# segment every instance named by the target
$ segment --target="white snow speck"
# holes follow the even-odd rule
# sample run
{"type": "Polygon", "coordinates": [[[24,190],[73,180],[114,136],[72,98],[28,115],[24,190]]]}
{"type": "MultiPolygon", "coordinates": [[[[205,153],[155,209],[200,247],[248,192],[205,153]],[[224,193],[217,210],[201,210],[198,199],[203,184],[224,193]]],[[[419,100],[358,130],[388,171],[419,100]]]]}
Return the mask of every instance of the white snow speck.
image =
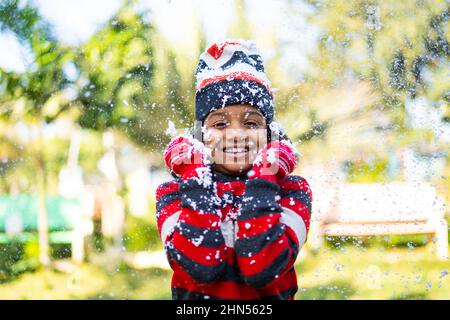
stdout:
{"type": "Polygon", "coordinates": [[[276,162],[277,158],[275,151],[275,149],[273,148],[269,148],[267,151],[267,161],[272,164],[276,162]]]}
{"type": "Polygon", "coordinates": [[[173,122],[169,120],[168,123],[168,127],[165,132],[165,133],[171,137],[175,137],[177,133],[176,130],[175,126],[173,122]]]}
{"type": "Polygon", "coordinates": [[[201,235],[197,238],[196,238],[191,239],[191,241],[194,245],[198,247],[203,241],[204,240],[204,236],[201,235]]]}

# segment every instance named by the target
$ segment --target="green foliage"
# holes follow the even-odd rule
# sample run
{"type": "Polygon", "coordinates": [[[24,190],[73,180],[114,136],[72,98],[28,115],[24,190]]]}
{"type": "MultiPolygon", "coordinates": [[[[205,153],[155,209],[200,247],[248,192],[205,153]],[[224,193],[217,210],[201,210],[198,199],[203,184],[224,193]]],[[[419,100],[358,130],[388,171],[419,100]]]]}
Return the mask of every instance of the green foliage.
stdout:
{"type": "Polygon", "coordinates": [[[145,219],[128,215],[124,234],[124,244],[127,250],[132,251],[156,250],[160,250],[162,246],[157,227],[155,223],[152,223],[145,219]]]}
{"type": "Polygon", "coordinates": [[[34,122],[46,121],[51,122],[63,111],[67,108],[69,103],[61,94],[63,90],[69,87],[70,83],[63,70],[64,65],[73,57],[70,49],[60,44],[53,35],[50,27],[41,17],[36,8],[27,3],[23,6],[19,5],[19,1],[10,0],[3,3],[0,7],[0,29],[4,31],[9,30],[20,40],[33,56],[33,62],[24,73],[18,74],[0,69],[0,86],[3,92],[0,99],[0,103],[3,107],[0,114],[2,118],[13,120],[22,120],[27,119],[34,122]],[[20,100],[20,107],[16,105],[20,100]]]}
{"type": "Polygon", "coordinates": [[[109,127],[121,125],[121,120],[127,123],[135,118],[135,113],[133,109],[137,102],[143,102],[146,96],[151,96],[150,87],[153,69],[152,62],[151,37],[152,27],[142,19],[140,15],[130,12],[129,8],[125,7],[114,17],[84,45],[77,60],[77,64],[82,72],[82,77],[86,77],[86,82],[80,90],[79,101],[84,109],[79,121],[82,126],[102,130],[109,127]]]}
{"type": "MultiPolygon", "coordinates": [[[[82,127],[89,128],[101,131],[112,127],[121,131],[138,144],[153,149],[159,146],[161,140],[166,139],[165,135],[166,119],[171,112],[168,108],[169,104],[157,104],[155,80],[154,37],[155,32],[153,25],[145,20],[142,14],[136,13],[131,5],[127,4],[120,9],[118,13],[85,43],[74,61],[80,72],[81,86],[76,103],[81,107],[81,113],[78,121],[82,127]]],[[[175,78],[166,83],[177,85],[175,78]]],[[[178,97],[175,89],[172,96],[178,97]]]]}
{"type": "Polygon", "coordinates": [[[405,248],[410,249],[425,246],[431,242],[431,236],[426,234],[414,234],[410,235],[396,235],[374,236],[325,236],[325,243],[328,248],[335,250],[341,250],[342,248],[355,246],[367,249],[368,248],[383,248],[387,249],[400,248],[405,248]]]}
{"type": "Polygon", "coordinates": [[[300,288],[296,296],[296,300],[346,300],[350,298],[355,292],[355,290],[350,283],[343,281],[337,281],[329,283],[323,285],[319,285],[312,287],[306,289],[300,288]]]}
{"type": "Polygon", "coordinates": [[[355,162],[349,161],[344,165],[347,176],[347,182],[358,183],[367,182],[365,183],[374,182],[385,182],[387,178],[387,160],[377,159],[372,162],[361,162],[363,161],[355,162]]]}
{"type": "Polygon", "coordinates": [[[37,270],[40,265],[38,260],[39,250],[37,240],[32,240],[24,243],[18,242],[13,242],[6,244],[0,244],[0,283],[13,280],[16,277],[25,272],[31,272],[37,270]]]}
{"type": "MultiPolygon", "coordinates": [[[[448,82],[441,76],[442,70],[447,70],[450,51],[448,35],[449,29],[450,8],[446,0],[400,1],[332,0],[334,1],[310,1],[316,9],[310,21],[320,28],[322,33],[319,48],[319,54],[311,58],[315,67],[312,76],[313,81],[321,81],[334,85],[350,74],[372,83],[375,90],[381,93],[384,110],[396,109],[404,104],[406,96],[427,95],[434,103],[444,98],[448,92],[448,88],[441,87],[437,93],[432,83],[448,82]],[[439,81],[431,80],[438,77],[439,81]]],[[[403,126],[404,116],[392,118],[398,129],[403,126]]]]}
{"type": "Polygon", "coordinates": [[[102,138],[100,133],[95,131],[85,130],[82,132],[84,133],[83,138],[80,145],[79,158],[79,162],[86,174],[93,173],[98,171],[97,164],[98,160],[103,156],[105,151],[104,146],[102,142],[102,138]]]}

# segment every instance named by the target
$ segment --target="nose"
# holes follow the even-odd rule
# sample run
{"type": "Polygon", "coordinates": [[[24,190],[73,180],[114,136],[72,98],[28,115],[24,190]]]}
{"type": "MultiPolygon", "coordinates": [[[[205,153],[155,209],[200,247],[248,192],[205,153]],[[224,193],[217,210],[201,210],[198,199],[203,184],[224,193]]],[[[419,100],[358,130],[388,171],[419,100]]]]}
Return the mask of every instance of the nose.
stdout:
{"type": "Polygon", "coordinates": [[[248,137],[246,130],[239,126],[229,126],[225,131],[225,141],[229,144],[238,144],[243,142],[247,142],[249,138],[248,137]]]}

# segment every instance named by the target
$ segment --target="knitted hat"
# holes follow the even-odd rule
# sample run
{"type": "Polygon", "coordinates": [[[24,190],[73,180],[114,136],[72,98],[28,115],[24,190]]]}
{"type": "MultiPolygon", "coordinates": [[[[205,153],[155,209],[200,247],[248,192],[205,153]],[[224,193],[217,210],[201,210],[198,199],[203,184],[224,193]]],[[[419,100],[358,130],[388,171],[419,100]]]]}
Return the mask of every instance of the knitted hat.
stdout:
{"type": "Polygon", "coordinates": [[[195,113],[196,119],[201,123],[211,111],[228,105],[237,104],[249,104],[259,109],[265,117],[268,124],[272,122],[274,116],[273,95],[270,86],[270,82],[264,72],[263,61],[254,41],[234,40],[227,40],[227,41],[211,45],[205,52],[201,54],[199,63],[196,70],[196,76],[197,80],[196,89],[195,113]]]}

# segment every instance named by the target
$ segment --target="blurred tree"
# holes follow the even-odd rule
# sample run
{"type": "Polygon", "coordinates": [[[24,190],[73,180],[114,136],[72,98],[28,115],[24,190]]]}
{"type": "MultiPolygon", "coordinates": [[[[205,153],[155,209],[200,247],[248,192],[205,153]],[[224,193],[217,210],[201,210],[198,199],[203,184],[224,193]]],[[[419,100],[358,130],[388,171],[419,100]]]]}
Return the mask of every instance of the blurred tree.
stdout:
{"type": "Polygon", "coordinates": [[[83,45],[75,61],[80,73],[78,82],[80,89],[76,103],[82,107],[79,122],[82,127],[103,130],[107,128],[115,128],[129,136],[134,142],[150,151],[158,150],[169,140],[165,133],[168,119],[172,119],[176,124],[192,124],[192,101],[195,85],[193,78],[194,71],[179,67],[189,59],[177,59],[176,52],[169,48],[168,44],[155,28],[152,21],[148,21],[149,12],[137,12],[133,2],[126,2],[122,8],[97,32],[83,45]]]}
{"type": "Polygon", "coordinates": [[[32,158],[35,162],[35,180],[39,197],[39,226],[40,260],[45,267],[50,263],[47,230],[47,214],[45,202],[46,192],[46,164],[44,158],[44,151],[45,147],[42,137],[42,129],[44,123],[52,122],[62,112],[68,108],[70,102],[64,93],[65,89],[69,88],[70,83],[64,71],[64,67],[72,57],[70,48],[61,45],[53,35],[48,24],[41,18],[36,8],[27,3],[23,3],[17,0],[5,0],[0,5],[0,31],[10,31],[33,56],[33,63],[22,73],[8,72],[0,69],[0,103],[2,107],[0,114],[1,119],[9,123],[27,122],[34,134],[35,139],[34,143],[29,144],[27,152],[33,154],[32,158]]]}
{"type": "Polygon", "coordinates": [[[337,0],[330,1],[310,0],[316,9],[310,18],[312,23],[318,26],[322,32],[319,48],[319,53],[314,55],[311,60],[315,68],[311,75],[312,82],[325,84],[325,86],[334,87],[344,78],[349,76],[370,82],[374,90],[379,93],[380,100],[372,106],[391,116],[391,129],[405,131],[405,103],[407,98],[414,98],[419,95],[427,96],[434,107],[443,102],[449,103],[448,78],[450,49],[449,44],[449,26],[450,8],[447,0],[395,1],[355,0],[351,1],[337,0]]]}
{"type": "Polygon", "coordinates": [[[420,145],[427,149],[442,150],[442,143],[431,143],[437,139],[431,129],[414,129],[410,127],[411,114],[407,107],[419,98],[426,98],[428,111],[448,108],[449,100],[448,74],[449,70],[449,1],[418,1],[334,0],[330,1],[308,0],[313,9],[308,18],[309,22],[319,30],[318,50],[310,56],[310,67],[304,78],[296,87],[291,89],[285,104],[296,107],[285,108],[283,114],[285,118],[296,119],[287,124],[295,140],[312,141],[304,153],[313,155],[318,152],[322,157],[330,159],[338,164],[349,159],[363,159],[369,154],[375,154],[384,162],[393,150],[400,150],[405,146],[420,145]]]}

